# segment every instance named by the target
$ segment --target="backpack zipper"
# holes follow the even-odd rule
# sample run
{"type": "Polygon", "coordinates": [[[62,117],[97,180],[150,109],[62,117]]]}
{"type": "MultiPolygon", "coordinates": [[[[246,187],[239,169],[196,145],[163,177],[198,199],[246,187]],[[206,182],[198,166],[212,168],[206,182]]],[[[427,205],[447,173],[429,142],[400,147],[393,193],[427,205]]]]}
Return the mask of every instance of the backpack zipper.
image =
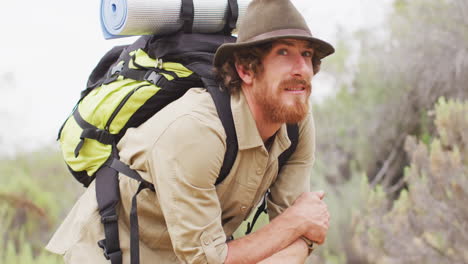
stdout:
{"type": "Polygon", "coordinates": [[[112,122],[116,116],[123,107],[125,104],[134,93],[141,88],[150,85],[144,84],[137,87],[127,94],[114,111],[111,116],[108,120],[105,127],[105,130],[109,132],[109,128],[112,122]]]}

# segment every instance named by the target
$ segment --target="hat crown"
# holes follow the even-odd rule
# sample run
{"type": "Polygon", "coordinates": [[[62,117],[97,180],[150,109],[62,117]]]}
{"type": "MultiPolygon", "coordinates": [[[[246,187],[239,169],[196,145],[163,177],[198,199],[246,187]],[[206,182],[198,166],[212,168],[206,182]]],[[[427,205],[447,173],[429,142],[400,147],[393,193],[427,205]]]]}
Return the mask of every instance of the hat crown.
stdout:
{"type": "Polygon", "coordinates": [[[241,20],[238,29],[239,32],[237,42],[239,43],[251,40],[256,37],[273,31],[291,29],[303,30],[308,35],[312,36],[310,29],[301,14],[289,0],[253,0],[249,5],[245,14],[241,20]]]}
{"type": "Polygon", "coordinates": [[[232,58],[233,53],[239,49],[246,48],[268,42],[286,38],[290,38],[308,41],[314,46],[314,56],[319,59],[326,57],[334,52],[333,46],[323,40],[313,37],[311,31],[307,25],[304,18],[289,0],[253,0],[249,5],[245,14],[239,23],[238,30],[238,37],[236,43],[225,43],[219,47],[215,55],[213,63],[217,67],[223,65],[228,59],[232,58]]]}

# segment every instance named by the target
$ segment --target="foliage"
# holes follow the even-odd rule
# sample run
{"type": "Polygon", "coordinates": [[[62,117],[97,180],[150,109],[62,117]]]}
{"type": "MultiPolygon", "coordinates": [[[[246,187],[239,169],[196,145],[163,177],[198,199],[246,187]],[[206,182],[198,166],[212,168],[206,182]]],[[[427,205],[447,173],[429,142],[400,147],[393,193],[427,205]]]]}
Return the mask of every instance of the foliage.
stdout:
{"type": "Polygon", "coordinates": [[[414,137],[407,137],[405,144],[405,148],[411,160],[411,165],[405,169],[405,178],[408,188],[402,192],[389,211],[385,209],[390,202],[379,188],[362,192],[368,194],[366,203],[357,220],[356,235],[353,242],[357,251],[371,263],[435,263],[439,264],[448,263],[467,263],[468,233],[465,222],[468,217],[468,208],[466,204],[468,197],[468,132],[468,101],[463,103],[453,100],[447,101],[442,98],[435,107],[435,124],[440,137],[432,140],[429,147],[422,142],[418,142],[414,137]]]}
{"type": "MultiPolygon", "coordinates": [[[[357,241],[381,245],[394,242],[394,238],[384,242],[377,226],[391,224],[377,217],[385,215],[393,206],[393,200],[399,197],[411,196],[411,189],[399,195],[402,189],[409,188],[405,168],[410,164],[412,157],[405,149],[405,140],[408,135],[416,135],[423,144],[431,149],[436,136],[436,128],[432,121],[434,113],[432,109],[439,97],[468,99],[468,11],[468,3],[463,0],[395,0],[393,8],[388,17],[381,32],[371,31],[360,31],[351,37],[341,32],[336,45],[343,50],[336,59],[324,60],[323,69],[337,75],[337,94],[313,106],[317,133],[317,159],[312,182],[313,189],[322,188],[328,193],[326,201],[331,212],[332,221],[326,243],[318,249],[314,263],[385,263],[385,259],[367,258],[362,248],[368,248],[367,243],[359,247],[357,241]],[[376,223],[364,231],[355,228],[355,222],[350,221],[352,211],[357,212],[355,221],[373,215],[376,223]],[[360,51],[357,56],[348,49],[358,39],[360,51]],[[342,77],[350,72],[354,73],[352,80],[342,77]],[[351,194],[357,190],[361,190],[362,196],[351,194]],[[356,59],[355,63],[345,63],[356,59]],[[368,239],[358,238],[365,235],[368,239]]],[[[441,146],[453,145],[454,139],[462,136],[453,133],[451,126],[457,126],[458,121],[443,125],[449,136],[440,136],[441,146]],[[446,138],[451,138],[448,144],[446,138]]],[[[384,255],[379,249],[376,254],[384,255]]],[[[409,261],[400,259],[403,264],[409,261]]],[[[439,113],[439,119],[444,115],[439,113]]]]}
{"type": "Polygon", "coordinates": [[[309,259],[309,263],[322,263],[339,264],[346,263],[353,260],[353,256],[345,253],[350,251],[348,248],[352,235],[350,227],[352,213],[359,210],[362,199],[359,186],[365,181],[367,183],[365,175],[361,175],[361,177],[354,177],[350,180],[341,184],[330,184],[318,173],[313,175],[312,182],[312,190],[324,190],[326,194],[324,200],[328,206],[331,217],[330,223],[330,227],[327,234],[326,242],[317,248],[309,259]]]}
{"type": "MultiPolygon", "coordinates": [[[[468,99],[468,90],[466,86],[468,82],[468,30],[468,16],[462,15],[468,12],[468,4],[464,0],[442,1],[435,0],[421,1],[402,1],[395,1],[395,8],[388,18],[384,28],[385,33],[365,31],[357,32],[354,37],[360,40],[360,52],[357,63],[348,68],[348,72],[356,72],[353,82],[338,82],[343,86],[338,90],[337,95],[314,107],[317,123],[318,149],[325,163],[336,165],[330,166],[326,175],[330,182],[337,183],[348,180],[351,176],[349,167],[351,163],[359,170],[367,173],[374,187],[377,183],[382,184],[387,192],[400,190],[404,166],[409,162],[404,151],[404,139],[408,134],[425,135],[427,142],[434,129],[425,119],[426,113],[434,104],[439,97],[468,99]]],[[[324,71],[329,69],[336,74],[342,72],[344,56],[353,59],[345,48],[337,60],[326,61],[330,66],[324,65],[324,71]]],[[[338,41],[339,46],[351,42],[345,33],[338,41]]]]}
{"type": "MultiPolygon", "coordinates": [[[[35,248],[26,235],[24,229],[19,228],[13,239],[4,239],[0,241],[0,263],[11,264],[15,263],[28,264],[55,264],[64,263],[61,257],[54,254],[51,254],[43,250],[39,250],[35,248]]],[[[4,204],[0,208],[0,219],[2,219],[2,224],[0,227],[0,234],[11,234],[8,230],[12,223],[12,217],[11,210],[4,204]]]]}
{"type": "MultiPolygon", "coordinates": [[[[366,157],[363,161],[371,179],[375,179],[374,183],[380,182],[388,191],[392,186],[399,187],[398,182],[403,174],[403,169],[409,160],[397,158],[404,156],[403,140],[407,134],[421,135],[431,133],[435,127],[426,127],[422,119],[440,96],[451,98],[468,99],[468,92],[466,88],[468,67],[468,16],[468,4],[463,0],[440,1],[436,0],[424,1],[420,0],[414,1],[395,1],[395,8],[388,20],[388,26],[389,36],[379,48],[369,50],[379,64],[374,65],[381,77],[371,78],[377,80],[382,83],[377,92],[396,93],[385,97],[385,102],[374,108],[374,114],[371,120],[376,124],[374,133],[367,133],[375,151],[368,149],[366,157]],[[389,166],[381,180],[375,178],[382,169],[388,160],[389,166]],[[394,160],[390,159],[393,149],[398,154],[394,160]]],[[[362,84],[369,82],[367,77],[362,84]]]]}
{"type": "Polygon", "coordinates": [[[0,246],[0,263],[57,263],[57,258],[47,253],[43,249],[44,245],[58,225],[58,221],[63,218],[82,189],[79,185],[74,183],[57,150],[45,149],[37,153],[21,154],[14,158],[5,158],[0,161],[0,199],[0,218],[1,224],[0,235],[4,238],[0,246]],[[56,190],[63,190],[59,195],[56,190]]]}

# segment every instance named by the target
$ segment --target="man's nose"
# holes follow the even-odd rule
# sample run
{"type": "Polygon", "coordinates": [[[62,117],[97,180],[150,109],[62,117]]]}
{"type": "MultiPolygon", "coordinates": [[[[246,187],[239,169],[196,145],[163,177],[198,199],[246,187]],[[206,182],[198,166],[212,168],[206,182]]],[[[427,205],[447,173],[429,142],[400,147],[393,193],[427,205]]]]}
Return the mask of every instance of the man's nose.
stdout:
{"type": "Polygon", "coordinates": [[[292,70],[292,74],[296,77],[301,77],[305,79],[312,78],[313,76],[313,69],[311,60],[307,57],[305,57],[301,55],[297,55],[294,59],[292,70]]]}

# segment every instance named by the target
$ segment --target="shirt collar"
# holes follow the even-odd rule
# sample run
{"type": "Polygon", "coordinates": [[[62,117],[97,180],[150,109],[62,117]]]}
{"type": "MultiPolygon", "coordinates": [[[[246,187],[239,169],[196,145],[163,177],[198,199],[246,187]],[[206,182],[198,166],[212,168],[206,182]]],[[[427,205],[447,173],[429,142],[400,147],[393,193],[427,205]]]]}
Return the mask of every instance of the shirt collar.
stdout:
{"type": "MultiPolygon", "coordinates": [[[[235,127],[237,135],[239,150],[244,150],[246,149],[260,147],[264,145],[264,144],[259,133],[254,119],[245,96],[242,91],[242,90],[231,95],[231,106],[233,117],[235,127]]],[[[284,123],[276,134],[276,137],[272,146],[272,149],[277,148],[283,150],[288,148],[291,143],[287,135],[287,129],[284,123]]]]}

